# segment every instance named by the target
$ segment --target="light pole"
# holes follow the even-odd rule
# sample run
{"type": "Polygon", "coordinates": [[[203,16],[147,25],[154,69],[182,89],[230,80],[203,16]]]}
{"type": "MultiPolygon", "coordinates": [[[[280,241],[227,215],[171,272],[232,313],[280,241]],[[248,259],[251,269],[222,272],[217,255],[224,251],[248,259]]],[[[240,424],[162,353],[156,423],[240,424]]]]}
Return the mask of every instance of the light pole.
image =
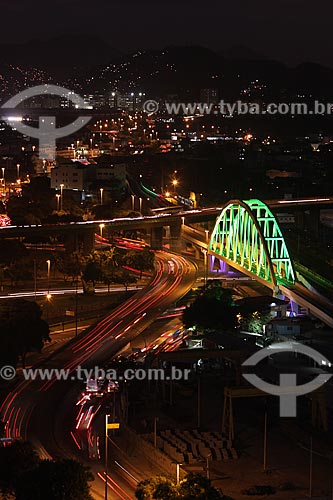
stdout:
{"type": "Polygon", "coordinates": [[[59,209],[60,199],[61,195],[60,194],[56,194],[57,202],[57,210],[59,213],[59,209]]]}
{"type": "Polygon", "coordinates": [[[206,457],[206,476],[209,481],[210,478],[209,463],[209,458],[211,458],[211,454],[208,454],[206,457]]]}
{"type": "Polygon", "coordinates": [[[50,295],[50,268],[51,264],[50,260],[48,260],[46,261],[47,265],[47,270],[48,286],[48,295],[50,295]]]}
{"type": "Polygon", "coordinates": [[[103,193],[104,189],[102,188],[100,188],[100,204],[102,207],[103,203],[103,193]]]}
{"type": "Polygon", "coordinates": [[[35,258],[34,260],[34,290],[34,297],[36,301],[37,289],[37,263],[35,258]]]}
{"type": "Polygon", "coordinates": [[[101,224],[99,225],[100,231],[100,235],[102,239],[103,236],[103,229],[105,226],[105,224],[101,224]]]}
{"type": "Polygon", "coordinates": [[[183,464],[181,463],[176,463],[176,484],[179,485],[180,481],[180,466],[183,464]]]}
{"type": "Polygon", "coordinates": [[[60,184],[61,196],[61,201],[60,208],[62,212],[63,210],[63,192],[64,184],[60,184]]]}
{"type": "Polygon", "coordinates": [[[178,180],[176,179],[175,178],[172,182],[172,184],[174,188],[174,192],[176,193],[176,189],[178,184],[178,180]]]}
{"type": "Polygon", "coordinates": [[[157,448],[157,425],[158,417],[154,416],[154,448],[157,448]]]}
{"type": "Polygon", "coordinates": [[[49,318],[49,303],[52,297],[52,296],[50,293],[50,277],[51,261],[49,260],[46,261],[47,265],[47,271],[48,287],[48,291],[46,296],[47,302],[47,322],[49,318]]]}
{"type": "Polygon", "coordinates": [[[132,194],[131,196],[132,202],[132,211],[136,210],[135,209],[135,195],[132,194]]]}
{"type": "Polygon", "coordinates": [[[111,416],[107,414],[105,416],[105,489],[104,500],[108,500],[108,418],[111,416]]]}
{"type": "Polygon", "coordinates": [[[204,249],[202,249],[202,251],[204,254],[204,284],[205,286],[207,285],[208,269],[207,271],[208,265],[208,250],[204,249]]]}
{"type": "Polygon", "coordinates": [[[139,209],[141,215],[142,209],[142,199],[140,196],[139,201],[139,205],[140,211],[139,209]]]}
{"type": "Polygon", "coordinates": [[[263,469],[265,473],[267,470],[267,408],[265,408],[264,423],[264,458],[263,469]]]}
{"type": "Polygon", "coordinates": [[[78,276],[76,276],[76,281],[75,298],[75,336],[79,335],[78,334],[78,276]]]}
{"type": "Polygon", "coordinates": [[[311,435],[310,440],[310,458],[309,477],[309,497],[312,498],[313,482],[313,439],[311,435]]]}
{"type": "Polygon", "coordinates": [[[20,177],[20,165],[18,162],[17,167],[17,179],[21,178],[20,177]]]}

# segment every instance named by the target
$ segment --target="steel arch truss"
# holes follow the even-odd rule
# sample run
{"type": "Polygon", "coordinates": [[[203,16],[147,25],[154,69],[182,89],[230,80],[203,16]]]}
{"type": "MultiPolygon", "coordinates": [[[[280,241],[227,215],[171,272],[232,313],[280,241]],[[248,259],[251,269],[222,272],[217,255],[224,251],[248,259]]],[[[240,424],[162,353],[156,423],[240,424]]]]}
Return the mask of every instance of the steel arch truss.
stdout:
{"type": "Polygon", "coordinates": [[[267,205],[259,200],[254,199],[245,201],[235,200],[230,202],[223,210],[217,221],[212,234],[209,246],[209,251],[219,256],[232,265],[257,277],[274,287],[280,284],[290,285],[295,283],[295,273],[286,244],[277,221],[267,205]]]}

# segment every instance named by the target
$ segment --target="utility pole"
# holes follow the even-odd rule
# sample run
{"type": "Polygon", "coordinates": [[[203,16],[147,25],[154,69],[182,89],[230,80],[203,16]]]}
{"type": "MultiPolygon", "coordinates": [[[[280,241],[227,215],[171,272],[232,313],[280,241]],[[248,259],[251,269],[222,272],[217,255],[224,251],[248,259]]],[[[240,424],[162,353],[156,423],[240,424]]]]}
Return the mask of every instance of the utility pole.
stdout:
{"type": "Polygon", "coordinates": [[[78,278],[76,278],[76,283],[75,300],[75,336],[79,335],[78,334],[78,278]]]}
{"type": "Polygon", "coordinates": [[[265,405],[264,427],[264,450],[263,469],[265,473],[267,470],[267,409],[265,405]]]}
{"type": "Polygon", "coordinates": [[[108,419],[110,415],[106,414],[105,417],[105,489],[104,500],[108,500],[108,419]]]}
{"type": "Polygon", "coordinates": [[[309,476],[309,497],[312,498],[313,480],[313,439],[311,435],[310,440],[310,457],[309,476]]]}

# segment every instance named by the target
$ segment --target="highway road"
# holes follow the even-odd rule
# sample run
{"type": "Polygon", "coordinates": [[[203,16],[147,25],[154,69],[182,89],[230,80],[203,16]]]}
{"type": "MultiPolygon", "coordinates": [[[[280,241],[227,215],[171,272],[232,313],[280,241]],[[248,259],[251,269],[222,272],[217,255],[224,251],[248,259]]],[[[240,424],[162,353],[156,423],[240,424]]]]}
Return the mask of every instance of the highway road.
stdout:
{"type": "MultiPolygon", "coordinates": [[[[5,400],[0,408],[0,418],[7,423],[5,436],[17,438],[21,437],[32,442],[42,457],[47,458],[75,457],[83,461],[84,457],[78,450],[71,433],[75,426],[73,420],[75,404],[82,389],[82,383],[76,380],[75,371],[78,366],[86,368],[100,366],[111,358],[152,323],[160,314],[188,291],[192,286],[196,278],[196,266],[180,256],[161,251],[156,253],[156,274],[146,288],[138,292],[92,328],[75,339],[52,356],[43,367],[59,369],[67,369],[71,372],[70,380],[62,381],[54,379],[46,381],[38,380],[31,381],[19,380],[5,400]]],[[[134,498],[134,488],[133,481],[125,481],[121,474],[115,473],[110,480],[110,499],[123,499],[134,498]]],[[[102,479],[103,467],[102,463],[93,463],[95,478],[93,486],[93,494],[96,499],[103,499],[104,485],[102,479]]]]}

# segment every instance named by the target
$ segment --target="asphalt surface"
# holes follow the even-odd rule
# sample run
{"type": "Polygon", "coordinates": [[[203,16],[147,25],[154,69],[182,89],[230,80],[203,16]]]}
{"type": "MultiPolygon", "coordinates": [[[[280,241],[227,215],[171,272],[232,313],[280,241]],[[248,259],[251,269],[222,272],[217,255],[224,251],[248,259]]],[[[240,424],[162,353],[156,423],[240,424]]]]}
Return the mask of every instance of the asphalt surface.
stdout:
{"type": "MultiPolygon", "coordinates": [[[[57,458],[72,457],[83,461],[87,461],[78,448],[71,433],[76,426],[73,420],[74,410],[82,382],[77,382],[76,367],[88,368],[102,366],[149,326],[162,312],[175,302],[191,288],[196,278],[197,267],[188,261],[184,257],[165,252],[156,252],[156,274],[146,288],[140,291],[85,333],[80,335],[58,351],[41,366],[46,368],[65,369],[71,373],[68,381],[54,379],[48,380],[19,380],[7,397],[0,408],[1,419],[7,423],[6,430],[7,437],[28,439],[35,446],[43,458],[57,458]]],[[[135,484],[130,475],[120,470],[108,478],[109,490],[109,499],[126,500],[134,497],[135,484]]],[[[101,462],[90,464],[96,477],[91,489],[95,499],[104,498],[104,484],[102,479],[104,467],[101,462]]],[[[132,476],[136,477],[140,464],[130,464],[135,472],[132,476]]]]}

